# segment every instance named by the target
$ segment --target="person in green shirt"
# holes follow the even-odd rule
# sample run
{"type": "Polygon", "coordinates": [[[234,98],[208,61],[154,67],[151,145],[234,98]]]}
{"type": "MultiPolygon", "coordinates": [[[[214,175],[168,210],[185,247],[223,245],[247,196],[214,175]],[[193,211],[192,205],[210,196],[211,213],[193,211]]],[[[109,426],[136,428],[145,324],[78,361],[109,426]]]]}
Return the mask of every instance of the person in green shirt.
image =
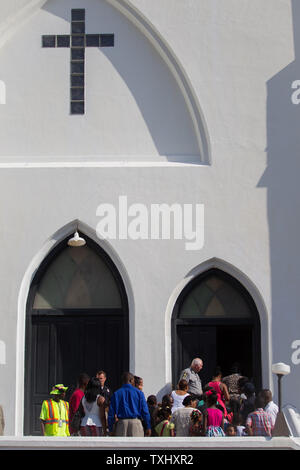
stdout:
{"type": "Polygon", "coordinates": [[[170,423],[171,415],[171,408],[167,407],[163,407],[158,410],[157,414],[157,418],[159,422],[156,426],[155,429],[157,436],[166,437],[174,437],[175,435],[174,431],[175,427],[174,423],[170,423]]]}
{"type": "Polygon", "coordinates": [[[58,384],[53,387],[50,393],[50,397],[48,400],[44,400],[42,404],[40,416],[42,434],[45,436],[61,436],[65,437],[70,436],[69,429],[69,406],[68,402],[64,401],[65,394],[68,387],[66,387],[62,384],[58,384]]]}

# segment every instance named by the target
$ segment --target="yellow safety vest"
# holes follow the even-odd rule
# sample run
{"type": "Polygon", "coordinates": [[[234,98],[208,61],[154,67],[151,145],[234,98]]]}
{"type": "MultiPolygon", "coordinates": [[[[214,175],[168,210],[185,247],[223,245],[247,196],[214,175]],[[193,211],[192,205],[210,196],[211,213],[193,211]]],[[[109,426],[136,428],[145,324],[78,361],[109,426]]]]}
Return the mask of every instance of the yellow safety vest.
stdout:
{"type": "Polygon", "coordinates": [[[45,425],[45,435],[50,436],[69,436],[69,403],[63,400],[57,402],[51,399],[43,401],[40,417],[40,419],[44,421],[45,425]]]}

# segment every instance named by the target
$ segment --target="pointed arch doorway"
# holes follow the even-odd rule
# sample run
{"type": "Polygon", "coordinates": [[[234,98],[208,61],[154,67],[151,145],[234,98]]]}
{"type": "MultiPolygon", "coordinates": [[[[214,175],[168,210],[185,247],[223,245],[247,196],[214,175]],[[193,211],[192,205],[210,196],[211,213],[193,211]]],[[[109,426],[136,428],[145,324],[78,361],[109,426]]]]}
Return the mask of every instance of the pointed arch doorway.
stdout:
{"type": "Polygon", "coordinates": [[[254,301],[249,293],[239,281],[224,271],[215,268],[209,270],[193,279],[183,290],[178,297],[173,310],[172,321],[172,376],[173,386],[177,383],[181,371],[190,365],[191,361],[195,356],[203,359],[204,366],[200,374],[203,386],[211,380],[215,367],[220,366],[224,376],[230,374],[231,366],[236,362],[240,363],[241,373],[253,381],[258,389],[261,387],[261,328],[259,314],[254,301]]]}
{"type": "Polygon", "coordinates": [[[85,372],[92,376],[100,369],[106,371],[109,384],[112,390],[119,388],[121,373],[129,368],[129,333],[128,302],[124,284],[118,269],[105,251],[93,240],[82,233],[87,243],[83,247],[69,247],[66,239],[57,245],[44,260],[34,276],[28,296],[26,318],[25,385],[24,435],[40,435],[39,415],[42,401],[47,398],[53,385],[57,383],[63,383],[68,386],[73,386],[79,374],[85,372]]]}

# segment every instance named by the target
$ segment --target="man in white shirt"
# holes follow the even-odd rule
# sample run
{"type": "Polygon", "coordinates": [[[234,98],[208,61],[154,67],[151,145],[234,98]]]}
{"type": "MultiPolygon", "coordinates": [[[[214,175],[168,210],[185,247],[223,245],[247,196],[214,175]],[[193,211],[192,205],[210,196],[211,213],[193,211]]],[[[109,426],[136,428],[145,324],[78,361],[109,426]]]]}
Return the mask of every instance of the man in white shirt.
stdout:
{"type": "Polygon", "coordinates": [[[273,402],[272,398],[272,392],[268,389],[263,389],[259,394],[263,399],[265,406],[264,405],[264,410],[267,414],[270,422],[271,424],[271,428],[273,429],[275,425],[276,420],[279,409],[277,405],[273,402]]]}

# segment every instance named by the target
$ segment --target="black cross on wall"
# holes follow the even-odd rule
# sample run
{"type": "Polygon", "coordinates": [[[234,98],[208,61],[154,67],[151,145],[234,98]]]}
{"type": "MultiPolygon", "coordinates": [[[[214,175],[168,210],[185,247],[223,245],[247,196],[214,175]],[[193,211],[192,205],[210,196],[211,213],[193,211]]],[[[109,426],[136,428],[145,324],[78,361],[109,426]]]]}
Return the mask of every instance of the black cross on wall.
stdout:
{"type": "Polygon", "coordinates": [[[84,114],[85,110],[85,47],[114,47],[114,34],[85,34],[85,9],[71,9],[71,35],[42,35],[42,47],[69,47],[71,52],[70,65],[70,114],[84,114]]]}

